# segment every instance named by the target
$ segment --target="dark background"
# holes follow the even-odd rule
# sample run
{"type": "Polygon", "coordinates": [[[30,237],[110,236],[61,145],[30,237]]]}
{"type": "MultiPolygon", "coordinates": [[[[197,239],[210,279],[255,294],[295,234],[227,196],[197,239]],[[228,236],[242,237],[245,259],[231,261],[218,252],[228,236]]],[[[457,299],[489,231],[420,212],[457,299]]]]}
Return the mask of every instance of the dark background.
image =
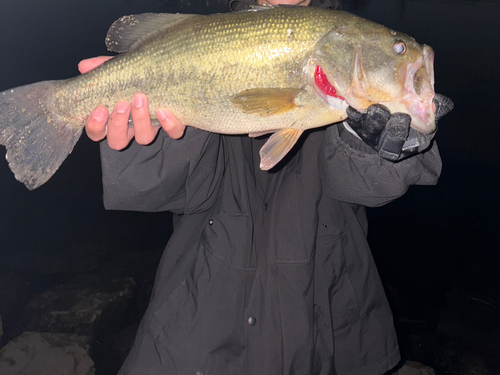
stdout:
{"type": "MultiPolygon", "coordinates": [[[[424,331],[442,318],[443,311],[467,322],[475,329],[492,332],[499,330],[500,286],[497,274],[500,264],[500,200],[498,194],[500,163],[498,152],[500,132],[499,110],[500,98],[500,1],[405,0],[344,1],[344,9],[411,35],[420,43],[432,45],[436,53],[435,65],[436,91],[452,98],[456,109],[440,121],[436,138],[441,151],[444,166],[439,185],[432,187],[412,187],[404,197],[384,207],[369,210],[371,246],[402,331],[420,323],[424,331]]],[[[83,135],[72,153],[50,181],[32,193],[15,180],[5,161],[0,163],[0,271],[8,268],[9,258],[22,258],[24,252],[40,251],[49,253],[71,251],[73,245],[107,245],[117,252],[146,249],[165,245],[171,229],[170,214],[164,213],[107,212],[103,208],[100,164],[98,146],[83,135]]],[[[225,10],[225,2],[192,0],[179,5],[172,1],[146,0],[96,0],[72,1],[0,0],[0,91],[41,80],[67,78],[78,74],[77,63],[84,58],[105,54],[104,37],[110,24],[122,15],[146,12],[214,13],[225,10]]],[[[4,157],[5,149],[0,147],[0,158],[4,157]]]]}

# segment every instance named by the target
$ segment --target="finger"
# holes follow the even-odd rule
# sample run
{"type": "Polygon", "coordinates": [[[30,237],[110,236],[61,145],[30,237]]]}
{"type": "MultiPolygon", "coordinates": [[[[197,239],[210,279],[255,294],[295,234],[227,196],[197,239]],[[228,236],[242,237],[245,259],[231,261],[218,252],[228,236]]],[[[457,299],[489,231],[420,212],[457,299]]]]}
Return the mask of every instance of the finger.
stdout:
{"type": "Polygon", "coordinates": [[[454,108],[454,104],[451,99],[443,95],[439,94],[435,94],[435,96],[433,100],[433,103],[435,107],[435,115],[436,121],[438,120],[450,112],[454,108]]]}
{"type": "Polygon", "coordinates": [[[107,108],[103,106],[96,107],[87,120],[85,124],[85,129],[88,137],[93,141],[100,141],[106,137],[107,130],[108,112],[107,108]]]}
{"type": "Polygon", "coordinates": [[[180,122],[175,116],[172,112],[165,108],[160,108],[156,111],[156,115],[164,131],[168,134],[170,138],[174,139],[178,139],[182,137],[185,131],[185,125],[180,122]]]}
{"type": "Polygon", "coordinates": [[[94,69],[102,64],[106,61],[112,58],[112,56],[99,56],[97,57],[91,58],[80,61],[78,65],[78,70],[83,74],[94,69]]]}
{"type": "Polygon", "coordinates": [[[402,151],[403,146],[407,138],[410,127],[411,118],[409,115],[402,113],[395,113],[390,118],[386,125],[385,129],[382,133],[379,143],[379,155],[383,158],[394,162],[398,159],[402,151]]]}
{"type": "Polygon", "coordinates": [[[352,122],[358,122],[362,120],[365,116],[365,114],[361,112],[357,111],[357,110],[350,106],[348,106],[346,110],[346,112],[349,118],[352,122]]]}
{"type": "Polygon", "coordinates": [[[368,106],[366,119],[364,125],[365,131],[372,136],[377,136],[385,127],[391,116],[390,111],[384,106],[379,104],[368,106]]]}
{"type": "Polygon", "coordinates": [[[126,147],[129,143],[133,136],[133,130],[129,130],[128,121],[129,123],[130,109],[130,104],[126,102],[118,102],[112,112],[107,125],[107,138],[110,148],[117,150],[121,150],[126,147]]]}
{"type": "Polygon", "coordinates": [[[134,129],[135,137],[136,142],[142,145],[146,145],[151,143],[154,139],[159,129],[152,126],[150,117],[148,99],[146,95],[142,93],[138,93],[134,95],[132,102],[132,117],[134,125],[134,129]]]}

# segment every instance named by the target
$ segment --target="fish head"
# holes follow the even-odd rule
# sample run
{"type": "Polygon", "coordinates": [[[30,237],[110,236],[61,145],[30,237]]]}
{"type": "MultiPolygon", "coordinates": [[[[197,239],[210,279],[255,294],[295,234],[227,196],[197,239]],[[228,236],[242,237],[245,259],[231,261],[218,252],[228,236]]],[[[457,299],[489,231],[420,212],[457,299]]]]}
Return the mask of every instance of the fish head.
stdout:
{"type": "Polygon", "coordinates": [[[316,63],[320,65],[329,81],[350,106],[359,111],[365,111],[370,105],[381,104],[387,107],[391,113],[400,112],[409,114],[412,118],[411,127],[425,134],[431,134],[436,128],[435,120],[434,89],[434,70],[433,65],[434,53],[431,47],[419,44],[412,38],[404,34],[393,31],[381,25],[353,16],[353,22],[344,24],[339,28],[337,27],[325,36],[315,55],[316,63]]]}

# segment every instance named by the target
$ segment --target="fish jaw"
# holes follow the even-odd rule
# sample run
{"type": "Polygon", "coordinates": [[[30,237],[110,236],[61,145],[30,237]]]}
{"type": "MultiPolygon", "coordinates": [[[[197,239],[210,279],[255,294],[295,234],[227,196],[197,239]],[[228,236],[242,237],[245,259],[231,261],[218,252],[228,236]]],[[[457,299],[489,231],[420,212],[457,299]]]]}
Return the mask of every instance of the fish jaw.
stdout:
{"type": "Polygon", "coordinates": [[[362,62],[357,52],[354,57],[352,80],[351,86],[345,95],[349,105],[360,111],[366,110],[370,105],[380,103],[387,107],[391,113],[401,112],[409,114],[412,118],[410,126],[423,134],[430,134],[436,130],[435,115],[436,108],[433,102],[434,94],[434,71],[433,66],[434,52],[430,46],[423,46],[422,56],[412,62],[408,62],[400,66],[395,82],[399,81],[398,86],[402,88],[397,90],[386,90],[371,84],[364,71],[362,62]],[[398,81],[397,77],[401,77],[398,81]]]}
{"type": "Polygon", "coordinates": [[[433,101],[435,95],[434,86],[434,71],[433,67],[434,53],[431,47],[427,46],[423,46],[423,56],[413,63],[406,65],[406,71],[404,87],[403,105],[412,117],[411,127],[424,134],[429,134],[435,131],[436,127],[435,114],[436,108],[433,101]]]}

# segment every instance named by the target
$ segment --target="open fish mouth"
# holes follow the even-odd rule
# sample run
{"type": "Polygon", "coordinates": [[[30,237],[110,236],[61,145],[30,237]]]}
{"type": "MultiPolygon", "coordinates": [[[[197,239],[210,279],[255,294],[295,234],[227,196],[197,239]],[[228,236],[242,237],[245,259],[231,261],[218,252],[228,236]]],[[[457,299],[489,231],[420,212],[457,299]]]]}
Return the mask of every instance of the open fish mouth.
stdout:
{"type": "Polygon", "coordinates": [[[423,46],[423,56],[414,62],[406,65],[406,74],[404,86],[404,92],[403,103],[412,118],[411,127],[420,132],[425,134],[429,134],[435,131],[436,127],[435,114],[436,108],[433,100],[435,95],[434,88],[434,70],[433,66],[434,58],[434,52],[430,46],[423,46]]]}

